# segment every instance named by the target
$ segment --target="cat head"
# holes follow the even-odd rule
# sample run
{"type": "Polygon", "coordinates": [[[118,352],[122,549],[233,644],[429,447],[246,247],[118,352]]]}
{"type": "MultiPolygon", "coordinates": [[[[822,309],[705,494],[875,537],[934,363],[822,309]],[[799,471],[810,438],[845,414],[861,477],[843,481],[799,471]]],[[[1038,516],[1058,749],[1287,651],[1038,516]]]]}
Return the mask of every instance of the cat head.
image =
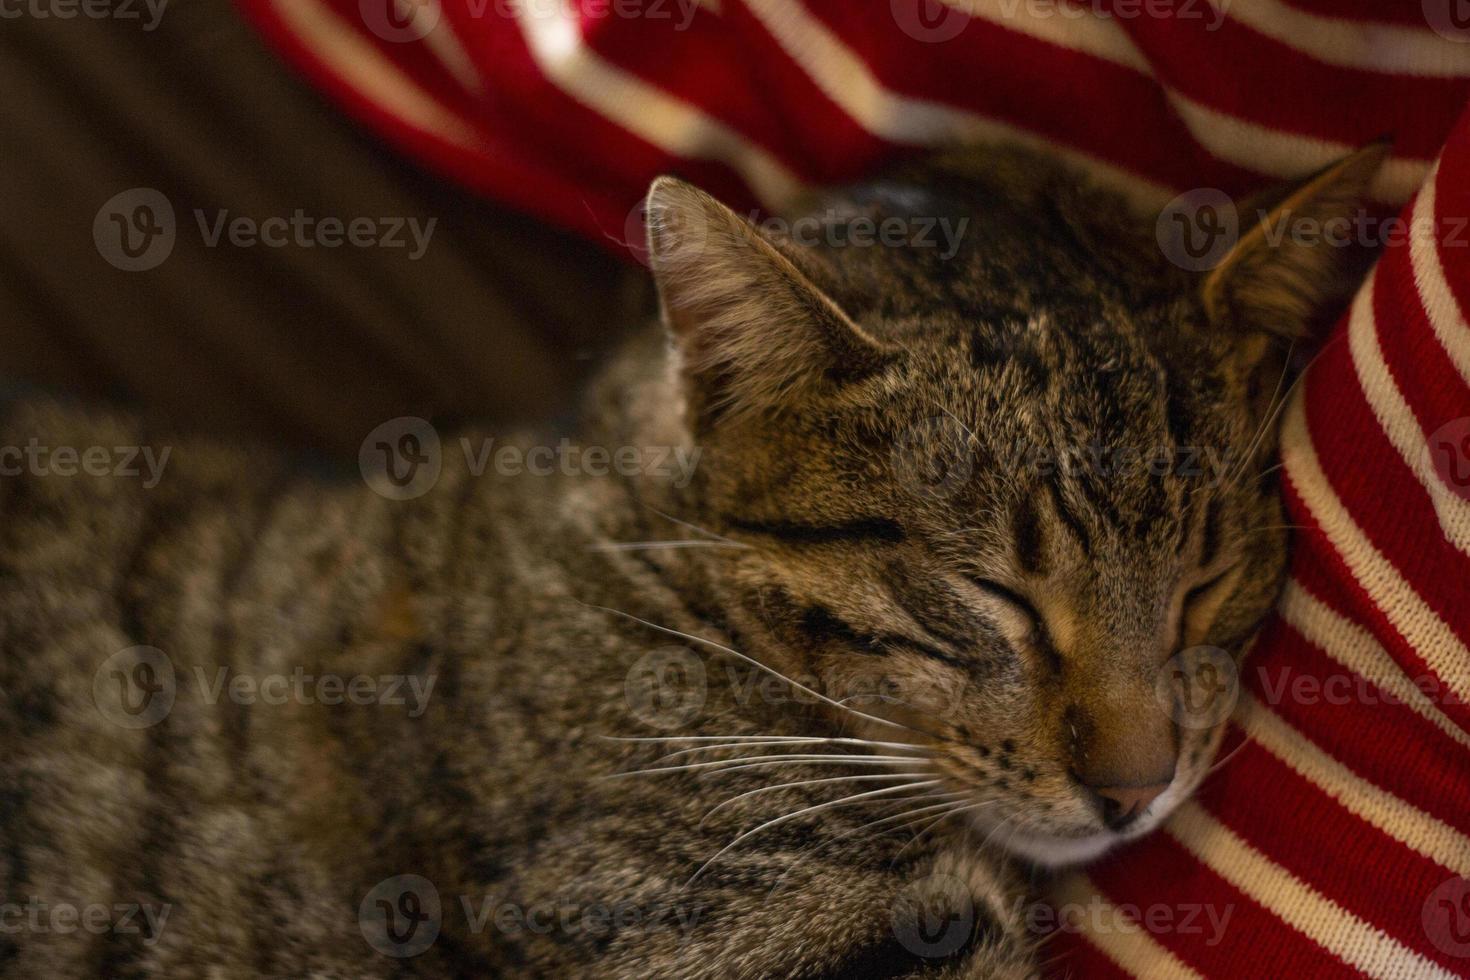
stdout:
{"type": "MultiPolygon", "coordinates": [[[[835,725],[876,739],[914,741],[999,844],[1048,864],[1083,859],[1152,828],[1203,778],[1218,745],[1233,692],[1200,684],[1229,677],[1273,602],[1284,574],[1287,540],[1271,461],[1291,342],[1351,284],[1332,245],[1266,236],[1249,210],[1240,237],[1211,271],[1190,272],[1167,260],[1151,221],[1053,161],[1016,149],[948,156],[892,178],[813,199],[783,227],[755,227],[691,185],[662,178],[649,193],[650,257],[674,349],[687,429],[704,453],[688,504],[702,525],[752,546],[720,553],[717,577],[734,633],[773,667],[870,717],[826,706],[835,725]],[[893,230],[887,244],[858,245],[857,228],[893,230]]],[[[1378,145],[1264,199],[1264,216],[1324,221],[1352,213],[1385,152],[1378,145]]]]}

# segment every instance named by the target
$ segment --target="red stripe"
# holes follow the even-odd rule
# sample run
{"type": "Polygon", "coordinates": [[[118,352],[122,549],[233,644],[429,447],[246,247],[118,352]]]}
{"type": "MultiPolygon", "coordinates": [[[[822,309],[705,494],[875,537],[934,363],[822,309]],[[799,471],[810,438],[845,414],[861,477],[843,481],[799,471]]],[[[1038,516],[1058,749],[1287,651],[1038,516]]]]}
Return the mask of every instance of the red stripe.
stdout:
{"type": "Polygon", "coordinates": [[[1213,781],[1199,792],[1199,803],[1261,854],[1348,912],[1382,929],[1390,938],[1449,968],[1463,966],[1429,943],[1421,920],[1424,901],[1436,887],[1452,875],[1451,871],[1417,853],[1347,811],[1256,743],[1251,743],[1222,772],[1226,780],[1213,781]],[[1270,806],[1260,805],[1259,787],[1270,786],[1270,806]],[[1352,841],[1352,860],[1344,860],[1343,842],[1352,841]],[[1282,827],[1297,827],[1303,832],[1284,836],[1282,827]]]}
{"type": "MultiPolygon", "coordinates": [[[[1324,351],[1305,382],[1306,414],[1321,469],[1361,530],[1377,550],[1392,563],[1426,603],[1463,639],[1470,634],[1470,605],[1465,604],[1463,584],[1444,573],[1460,564],[1455,552],[1445,539],[1428,495],[1378,424],[1357,378],[1346,336],[1324,351]]],[[[1392,319],[1392,311],[1382,310],[1382,296],[1377,296],[1376,315],[1392,319]]]]}
{"type": "MultiPolygon", "coordinates": [[[[1444,142],[1451,120],[1470,94],[1470,80],[1396,75],[1325,64],[1227,17],[1215,31],[1207,30],[1208,21],[1159,17],[1120,18],[1120,23],[1149,60],[1160,80],[1194,101],[1261,126],[1289,133],[1357,145],[1391,132],[1395,139],[1395,152],[1402,157],[1433,159],[1444,142]],[[1244,65],[1261,66],[1256,70],[1241,70],[1244,65]]],[[[1180,0],[1158,0],[1176,7],[1180,0]]]]}
{"type": "Polygon", "coordinates": [[[1037,954],[1043,969],[1042,975],[1053,980],[1125,980],[1133,975],[1124,970],[1077,931],[1059,930],[1048,935],[1037,954]]]}
{"type": "Polygon", "coordinates": [[[807,7],[846,42],[886,88],[912,97],[955,107],[1036,133],[1059,145],[1074,147],[1166,186],[1181,188],[1208,185],[1236,193],[1259,185],[1260,175],[1216,160],[1198,146],[1153,79],[1123,66],[1021,34],[985,20],[972,20],[959,35],[939,46],[893,31],[872,31],[870,8],[838,0],[809,0],[807,7]],[[983,84],[956,85],[955,65],[984,65],[983,84]]]}
{"type": "Polygon", "coordinates": [[[1417,0],[1283,0],[1283,5],[1326,18],[1360,22],[1366,26],[1382,23],[1420,29],[1424,29],[1426,24],[1423,4],[1417,0]]]}
{"type": "MultiPolygon", "coordinates": [[[[1399,666],[1406,676],[1416,679],[1437,677],[1417,649],[1408,643],[1352,575],[1341,556],[1315,525],[1313,517],[1289,480],[1283,484],[1289,512],[1294,523],[1308,527],[1294,536],[1292,575],[1312,592],[1322,598],[1370,634],[1399,666]]],[[[1441,695],[1437,702],[1442,712],[1463,729],[1470,731],[1470,706],[1457,699],[1441,695]]]]}
{"type": "MultiPolygon", "coordinates": [[[[1421,442],[1442,426],[1470,414],[1470,387],[1459,373],[1430,324],[1411,267],[1408,247],[1391,248],[1380,266],[1376,281],[1379,338],[1387,365],[1405,402],[1409,405],[1420,431],[1415,441],[1421,442]]],[[[1455,548],[1437,573],[1470,581],[1470,556],[1455,548]]],[[[1454,495],[1450,484],[1443,489],[1448,498],[1470,510],[1470,480],[1454,495]]],[[[1470,247],[1470,227],[1463,232],[1461,248],[1470,247]]],[[[1463,458],[1464,465],[1470,466],[1470,458],[1463,458]]]]}
{"type": "Polygon", "coordinates": [[[1470,308],[1470,225],[1465,219],[1470,218],[1470,110],[1461,116],[1444,149],[1436,182],[1436,240],[1439,244],[1438,253],[1448,285],[1462,315],[1470,308]]]}
{"type": "Polygon", "coordinates": [[[1412,709],[1327,656],[1283,621],[1275,618],[1263,633],[1243,671],[1245,687],[1272,712],[1353,773],[1466,834],[1470,834],[1470,778],[1464,778],[1467,749],[1412,709]]]}
{"type": "MultiPolygon", "coordinates": [[[[1115,905],[1154,906],[1174,910],[1176,928],[1150,931],[1151,938],[1191,968],[1206,976],[1226,978],[1259,976],[1263,964],[1270,963],[1270,976],[1298,978],[1338,978],[1354,974],[1339,960],[1236,889],[1169,836],[1158,833],[1088,868],[1089,876],[1115,905]],[[1182,933],[1183,919],[1193,909],[1200,909],[1194,924],[1204,930],[1200,933],[1182,933]],[[1212,910],[1218,922],[1224,920],[1223,934],[1217,942],[1206,912],[1212,910]]],[[[1258,793],[1260,787],[1236,788],[1250,797],[1258,793]]]]}

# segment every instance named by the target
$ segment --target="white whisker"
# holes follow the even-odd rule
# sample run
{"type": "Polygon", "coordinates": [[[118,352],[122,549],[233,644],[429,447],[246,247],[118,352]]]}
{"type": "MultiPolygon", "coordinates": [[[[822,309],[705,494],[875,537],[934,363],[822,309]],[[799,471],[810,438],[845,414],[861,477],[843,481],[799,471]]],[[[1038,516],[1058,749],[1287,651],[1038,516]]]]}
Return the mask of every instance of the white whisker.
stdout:
{"type": "Polygon", "coordinates": [[[690,548],[737,549],[752,549],[751,545],[735,542],[703,540],[654,540],[638,542],[608,542],[591,545],[587,550],[599,552],[619,552],[649,550],[670,550],[690,548]]]}
{"type": "Polygon", "coordinates": [[[924,750],[908,743],[874,742],[860,739],[811,737],[776,743],[766,742],[747,743],[743,742],[718,743],[691,747],[678,750],[662,757],[658,761],[698,752],[735,749],[779,747],[817,744],[834,745],[847,745],[891,749],[922,754],[924,750]]]}
{"type": "Polygon", "coordinates": [[[871,798],[942,783],[942,780],[935,779],[917,784],[908,784],[877,789],[831,801],[813,805],[768,821],[738,836],[700,866],[686,884],[686,888],[692,885],[706,869],[723,855],[744,841],[766,830],[806,815],[871,798]]]}
{"type": "Polygon", "coordinates": [[[766,672],[789,684],[795,689],[812,696],[822,702],[869,721],[929,737],[926,733],[894,721],[853,709],[787,677],[776,670],[745,654],[719,643],[645,620],[622,611],[594,604],[583,604],[622,617],[667,634],[681,637],[710,647],[735,657],[748,664],[766,672]]]}
{"type": "Polygon", "coordinates": [[[635,770],[607,775],[603,779],[614,779],[634,775],[709,769],[716,769],[720,772],[762,766],[802,763],[816,763],[862,765],[901,765],[912,766],[920,764],[921,760],[909,757],[849,754],[813,754],[809,755],[778,755],[737,758],[635,770]]]}
{"type": "MultiPolygon", "coordinates": [[[[946,800],[929,806],[899,812],[878,820],[870,821],[835,837],[812,845],[786,869],[773,885],[768,897],[778,890],[787,876],[809,856],[824,847],[829,846],[872,827],[878,826],[895,820],[911,820],[922,814],[940,807],[950,807],[956,805],[958,801],[946,800]]],[[[909,804],[948,797],[969,796],[965,793],[947,792],[931,792],[912,799],[892,801],[909,804]]]]}
{"type": "Polygon", "coordinates": [[[707,812],[700,822],[700,827],[715,813],[743,799],[764,793],[785,789],[843,782],[861,782],[898,779],[909,780],[911,784],[919,776],[928,774],[914,774],[897,773],[893,774],[869,774],[828,777],[783,783],[762,787],[744,792],[723,801],[707,812]]]}

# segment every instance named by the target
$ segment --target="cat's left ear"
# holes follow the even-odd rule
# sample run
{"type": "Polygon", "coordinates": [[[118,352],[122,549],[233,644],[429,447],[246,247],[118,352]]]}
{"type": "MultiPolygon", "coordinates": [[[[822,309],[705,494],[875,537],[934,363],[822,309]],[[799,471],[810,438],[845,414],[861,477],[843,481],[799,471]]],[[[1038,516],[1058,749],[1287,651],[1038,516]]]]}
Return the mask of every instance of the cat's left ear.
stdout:
{"type": "Polygon", "coordinates": [[[777,243],[704,192],[678,179],[663,177],[653,184],[646,203],[650,262],[657,285],[663,318],[682,357],[686,390],[694,423],[699,427],[757,413],[799,408],[805,400],[833,391],[843,382],[878,369],[898,352],[864,332],[777,243]]]}
{"type": "Polygon", "coordinates": [[[1312,323],[1347,300],[1365,270],[1366,249],[1352,247],[1350,230],[1365,201],[1368,186],[1392,148],[1386,139],[1368,145],[1306,178],[1271,190],[1239,205],[1240,238],[1206,277],[1201,289],[1201,298],[1210,321],[1243,334],[1257,333],[1255,347],[1271,335],[1293,339],[1304,335],[1312,323]]]}

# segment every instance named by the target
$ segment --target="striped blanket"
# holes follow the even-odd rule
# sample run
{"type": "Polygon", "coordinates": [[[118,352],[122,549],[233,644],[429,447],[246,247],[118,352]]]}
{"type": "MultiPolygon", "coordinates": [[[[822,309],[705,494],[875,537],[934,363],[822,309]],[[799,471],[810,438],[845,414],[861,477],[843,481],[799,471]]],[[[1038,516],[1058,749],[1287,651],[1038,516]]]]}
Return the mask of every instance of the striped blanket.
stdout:
{"type": "Polygon", "coordinates": [[[1377,136],[1392,134],[1395,151],[1371,190],[1378,207],[1354,235],[1385,247],[1375,271],[1328,337],[1283,414],[1282,463],[1296,543],[1290,584],[1245,669],[1235,725],[1216,773],[1160,834],[1057,883],[1039,928],[1055,931],[1044,956],[1057,977],[1470,977],[1470,326],[1470,5],[1463,0],[550,0],[237,0],[272,44],[364,123],[430,167],[502,201],[623,249],[641,238],[638,205],[652,176],[674,171],[743,208],[777,208],[808,185],[841,181],[923,148],[994,138],[1049,145],[1149,207],[1202,187],[1234,195],[1318,168],[1377,136]]]}

